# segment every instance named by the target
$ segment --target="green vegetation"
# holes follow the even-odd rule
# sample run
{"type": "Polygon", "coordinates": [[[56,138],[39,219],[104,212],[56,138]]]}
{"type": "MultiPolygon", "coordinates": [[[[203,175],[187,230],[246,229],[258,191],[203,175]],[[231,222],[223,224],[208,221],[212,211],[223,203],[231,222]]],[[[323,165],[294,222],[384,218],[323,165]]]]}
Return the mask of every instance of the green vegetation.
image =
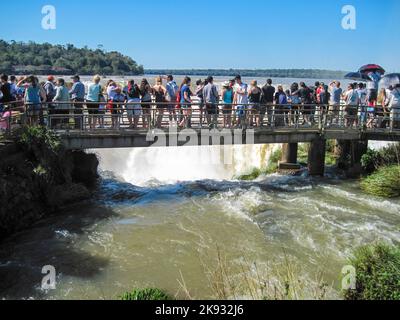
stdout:
{"type": "Polygon", "coordinates": [[[370,149],[364,154],[361,160],[361,163],[364,171],[369,174],[379,169],[380,167],[389,165],[400,164],[400,143],[397,144],[393,144],[378,151],[370,149]]]}
{"type": "Polygon", "coordinates": [[[381,244],[362,247],[355,251],[354,257],[350,260],[350,264],[356,268],[356,290],[350,289],[344,292],[345,299],[350,300],[400,300],[400,248],[381,244]]]}
{"type": "MultiPolygon", "coordinates": [[[[282,150],[283,149],[279,148],[272,154],[268,163],[267,167],[257,168],[253,168],[249,173],[236,177],[237,180],[250,181],[254,180],[263,175],[268,175],[277,172],[278,168],[278,164],[282,157],[282,150]]],[[[326,165],[330,166],[334,166],[336,163],[336,158],[334,154],[335,143],[334,140],[328,140],[326,146],[326,165]]],[[[309,144],[299,144],[298,149],[298,163],[304,166],[307,166],[308,158],[308,152],[309,144]]]]}
{"type": "Polygon", "coordinates": [[[121,298],[121,300],[131,301],[142,300],[163,301],[169,300],[173,300],[168,294],[161,290],[156,288],[147,288],[145,289],[135,289],[131,292],[128,292],[124,294],[121,298]]]}
{"type": "Polygon", "coordinates": [[[262,175],[266,175],[275,173],[278,169],[278,164],[281,159],[282,155],[282,149],[280,148],[275,151],[272,154],[269,161],[267,166],[263,168],[254,168],[250,173],[246,174],[236,177],[237,180],[247,181],[251,181],[256,179],[262,175]]]}
{"type": "Polygon", "coordinates": [[[77,73],[85,75],[101,74],[108,75],[136,75],[144,73],[143,66],[138,65],[134,60],[115,51],[107,52],[101,49],[101,45],[97,50],[92,50],[86,47],[82,48],[76,48],[73,44],[61,45],[52,45],[48,43],[40,44],[32,42],[27,43],[11,41],[10,43],[0,39],[0,72],[15,74],[72,74],[77,73]]]}
{"type": "Polygon", "coordinates": [[[400,197],[400,144],[393,144],[379,151],[369,149],[363,156],[361,160],[362,167],[365,172],[370,175],[363,179],[362,180],[360,185],[362,190],[369,194],[382,197],[389,198],[400,197]]]}
{"type": "Polygon", "coordinates": [[[388,198],[400,197],[400,165],[394,165],[392,166],[388,166],[382,167],[372,174],[361,181],[361,189],[367,193],[373,195],[388,198]]]}
{"type": "Polygon", "coordinates": [[[314,69],[243,69],[169,69],[162,69],[152,70],[145,70],[146,74],[163,75],[167,74],[184,75],[192,76],[190,75],[206,76],[211,75],[216,76],[233,77],[239,74],[244,77],[259,77],[296,78],[304,78],[327,79],[342,79],[347,72],[343,71],[334,71],[314,69]]]}
{"type": "Polygon", "coordinates": [[[17,142],[21,144],[25,147],[29,149],[36,145],[40,145],[47,146],[50,151],[56,152],[60,149],[61,143],[59,137],[53,132],[44,127],[40,126],[26,126],[21,129],[16,135],[17,142]]]}

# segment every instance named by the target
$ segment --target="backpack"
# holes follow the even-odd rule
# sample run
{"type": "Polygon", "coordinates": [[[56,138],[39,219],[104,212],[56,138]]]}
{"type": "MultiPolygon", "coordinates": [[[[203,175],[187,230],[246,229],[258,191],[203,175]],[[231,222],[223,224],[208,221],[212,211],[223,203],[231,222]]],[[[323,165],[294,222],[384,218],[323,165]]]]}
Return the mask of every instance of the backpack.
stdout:
{"type": "MultiPolygon", "coordinates": [[[[173,81],[169,83],[168,82],[167,87],[166,99],[167,101],[171,101],[177,96],[180,91],[178,86],[177,85],[175,81],[173,81]]],[[[179,100],[180,102],[180,99],[179,100]]]]}
{"type": "Polygon", "coordinates": [[[278,104],[281,105],[287,105],[288,103],[286,94],[282,93],[280,94],[279,95],[278,104]]]}

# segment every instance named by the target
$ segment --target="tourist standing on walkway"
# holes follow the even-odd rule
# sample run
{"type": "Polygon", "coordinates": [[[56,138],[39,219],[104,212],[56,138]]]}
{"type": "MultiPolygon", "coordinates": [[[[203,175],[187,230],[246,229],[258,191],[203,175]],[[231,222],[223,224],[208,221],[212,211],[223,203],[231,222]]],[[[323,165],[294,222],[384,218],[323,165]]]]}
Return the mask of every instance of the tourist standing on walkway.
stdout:
{"type": "Polygon", "coordinates": [[[327,121],[329,125],[332,124],[339,124],[341,98],[343,91],[341,87],[341,83],[338,81],[334,81],[329,85],[330,89],[330,93],[329,110],[328,115],[330,119],[327,121]]]}
{"type": "Polygon", "coordinates": [[[191,82],[191,78],[186,76],[183,81],[180,88],[180,106],[182,111],[183,117],[179,125],[182,127],[191,127],[191,108],[192,98],[191,100],[192,93],[190,88],[191,82]]]}
{"type": "Polygon", "coordinates": [[[261,100],[262,92],[261,88],[258,87],[258,84],[256,80],[253,80],[250,85],[249,94],[248,92],[248,97],[250,105],[249,104],[248,122],[250,127],[253,127],[254,125],[258,127],[260,126],[260,104],[261,100]]]}
{"type": "Polygon", "coordinates": [[[380,81],[382,77],[380,73],[378,72],[370,72],[366,75],[373,81],[368,81],[366,86],[367,92],[367,98],[369,105],[369,106],[374,107],[376,104],[379,86],[379,81],[380,81]]]}
{"type": "MultiPolygon", "coordinates": [[[[47,102],[52,102],[56,94],[56,88],[54,76],[50,75],[49,77],[48,75],[47,81],[44,83],[43,88],[46,94],[46,98],[47,102]]],[[[49,113],[50,114],[54,114],[54,105],[50,104],[48,105],[49,113]]]]}
{"type": "Polygon", "coordinates": [[[10,76],[9,81],[10,85],[10,89],[11,97],[13,102],[17,101],[18,89],[17,82],[17,78],[14,76],[10,76]]]}
{"type": "Polygon", "coordinates": [[[273,120],[275,109],[273,106],[274,102],[274,97],[276,90],[274,86],[272,86],[272,79],[267,79],[266,86],[265,84],[262,88],[262,93],[260,111],[260,126],[263,126],[265,116],[266,112],[268,117],[267,116],[268,125],[271,125],[273,120]]]}
{"type": "Polygon", "coordinates": [[[115,129],[119,129],[120,127],[120,118],[122,114],[123,116],[123,106],[126,101],[126,97],[121,87],[118,86],[115,91],[115,94],[112,99],[112,112],[111,110],[112,116],[112,128],[115,129]]]}
{"type": "Polygon", "coordinates": [[[299,97],[300,95],[301,102],[303,106],[303,122],[306,123],[311,126],[314,120],[313,116],[315,111],[313,106],[312,103],[312,91],[304,82],[300,82],[299,97]]]}
{"type": "Polygon", "coordinates": [[[206,79],[207,83],[203,90],[203,95],[206,108],[207,116],[207,123],[209,127],[216,127],[218,123],[218,113],[219,111],[218,106],[219,100],[219,96],[217,88],[214,83],[214,80],[212,76],[210,76],[206,79]]]}
{"type": "Polygon", "coordinates": [[[356,92],[357,92],[359,100],[360,114],[360,121],[362,124],[366,123],[367,119],[367,107],[366,109],[367,103],[367,91],[363,83],[358,83],[360,84],[357,84],[356,92]]]}
{"type": "Polygon", "coordinates": [[[204,88],[206,84],[206,82],[204,82],[200,79],[196,81],[196,87],[195,94],[199,100],[199,104],[198,106],[200,114],[200,125],[201,127],[203,123],[204,105],[205,107],[204,96],[204,88]]]}
{"type": "Polygon", "coordinates": [[[246,124],[246,110],[248,102],[248,85],[243,82],[240,75],[235,76],[236,85],[234,87],[234,104],[236,109],[237,121],[237,127],[245,128],[246,124]]]}
{"type": "Polygon", "coordinates": [[[393,90],[392,90],[389,103],[390,115],[391,123],[390,125],[391,129],[400,129],[400,84],[397,84],[393,90]]]}
{"type": "Polygon", "coordinates": [[[299,90],[299,84],[296,82],[291,85],[290,90],[291,113],[291,125],[298,125],[299,119],[299,113],[300,109],[301,101],[299,90]]]}
{"type": "Polygon", "coordinates": [[[171,124],[172,122],[173,121],[177,121],[177,119],[175,109],[177,98],[179,91],[179,87],[176,83],[172,75],[168,75],[167,78],[166,90],[167,92],[166,97],[166,101],[169,102],[168,106],[169,118],[171,124]]]}
{"type": "Polygon", "coordinates": [[[157,120],[155,124],[157,128],[161,128],[164,114],[164,110],[166,109],[167,105],[165,104],[166,100],[166,93],[167,93],[166,89],[163,85],[161,76],[160,76],[155,79],[155,84],[152,89],[152,92],[154,96],[157,110],[157,120]]]}
{"type": "Polygon", "coordinates": [[[141,82],[140,88],[141,96],[142,107],[143,115],[143,124],[144,128],[150,128],[151,114],[151,107],[152,99],[151,92],[152,94],[152,89],[147,79],[143,78],[141,82]]]}
{"type": "Polygon", "coordinates": [[[100,84],[101,78],[99,75],[97,75],[93,77],[92,84],[89,85],[86,100],[88,102],[87,107],[89,115],[89,125],[91,129],[94,129],[98,120],[100,95],[101,95],[102,89],[102,88],[100,84]]]}
{"type": "Polygon", "coordinates": [[[71,100],[73,103],[74,109],[74,113],[75,129],[83,129],[83,104],[85,97],[85,88],[84,83],[80,82],[80,78],[77,74],[71,78],[73,81],[73,85],[70,91],[69,92],[71,96],[71,100]]]}
{"type": "Polygon", "coordinates": [[[130,128],[136,129],[138,127],[139,119],[142,114],[142,108],[140,102],[141,102],[140,97],[140,89],[138,85],[136,84],[134,80],[130,80],[128,84],[127,98],[128,104],[126,108],[130,128]],[[133,124],[132,122],[133,119],[133,124]]]}
{"type": "Polygon", "coordinates": [[[285,93],[282,85],[278,85],[277,90],[277,91],[274,96],[274,101],[277,106],[274,111],[274,118],[275,116],[274,122],[275,126],[280,127],[285,125],[289,125],[290,121],[290,107],[288,104],[288,98],[286,93],[285,93]]]}
{"type": "Polygon", "coordinates": [[[390,112],[388,108],[388,106],[390,102],[390,96],[388,97],[386,88],[382,88],[379,93],[378,96],[377,102],[377,106],[379,106],[383,109],[381,109],[382,113],[382,117],[378,117],[378,127],[381,128],[387,128],[390,122],[390,112]]]}
{"type": "Polygon", "coordinates": [[[347,127],[351,127],[355,124],[356,126],[358,122],[357,115],[358,108],[359,102],[359,98],[356,90],[354,84],[349,84],[348,89],[344,96],[344,99],[346,103],[345,112],[346,113],[345,117],[346,119],[345,124],[347,127]]]}
{"type": "Polygon", "coordinates": [[[46,97],[44,91],[41,90],[38,79],[33,76],[31,76],[26,79],[26,83],[28,83],[28,86],[25,92],[24,102],[25,102],[28,119],[28,123],[31,125],[39,125],[39,118],[41,114],[41,101],[46,102],[46,97]]]}
{"type": "Polygon", "coordinates": [[[0,77],[0,90],[2,93],[2,97],[0,100],[0,112],[2,112],[1,104],[2,105],[8,105],[11,101],[12,103],[11,87],[10,83],[8,81],[8,75],[4,74],[3,73],[0,77]]]}
{"type": "Polygon", "coordinates": [[[234,94],[233,87],[232,87],[230,82],[228,81],[223,84],[223,88],[221,93],[223,104],[224,104],[223,109],[223,124],[224,128],[231,128],[232,124],[232,114],[234,94]]]}
{"type": "MultiPolygon", "coordinates": [[[[56,114],[62,116],[60,115],[69,115],[69,114],[71,107],[69,103],[70,101],[70,96],[69,91],[66,87],[65,84],[65,80],[61,78],[60,77],[57,81],[56,94],[52,102],[56,102],[61,104],[57,104],[56,110],[56,114]]],[[[68,123],[68,119],[70,119],[66,116],[66,118],[62,117],[52,120],[51,126],[57,126],[58,124],[62,125],[65,123],[69,124],[68,123]]]]}

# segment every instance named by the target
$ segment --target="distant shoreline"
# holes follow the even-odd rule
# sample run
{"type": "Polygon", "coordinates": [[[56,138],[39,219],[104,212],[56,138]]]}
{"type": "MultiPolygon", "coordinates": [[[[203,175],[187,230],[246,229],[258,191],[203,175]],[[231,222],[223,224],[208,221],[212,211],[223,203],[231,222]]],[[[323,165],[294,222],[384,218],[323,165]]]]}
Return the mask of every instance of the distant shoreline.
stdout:
{"type": "Polygon", "coordinates": [[[338,71],[315,69],[145,69],[145,74],[150,75],[166,75],[168,74],[184,76],[189,76],[193,75],[200,76],[209,76],[207,75],[218,76],[233,77],[239,74],[244,77],[259,77],[282,78],[293,78],[316,79],[342,79],[349,72],[345,71],[338,71]]]}

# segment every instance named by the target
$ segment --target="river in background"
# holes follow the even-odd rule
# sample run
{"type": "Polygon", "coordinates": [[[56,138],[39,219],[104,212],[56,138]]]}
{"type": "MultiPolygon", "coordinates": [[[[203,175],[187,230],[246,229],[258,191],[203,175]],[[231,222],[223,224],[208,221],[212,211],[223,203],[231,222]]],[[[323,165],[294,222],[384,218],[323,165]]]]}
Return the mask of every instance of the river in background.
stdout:
{"type": "MultiPolygon", "coordinates": [[[[239,267],[244,261],[262,266],[281,266],[288,258],[301,268],[299,275],[305,282],[312,283],[321,271],[325,281],[339,289],[339,276],[348,256],[355,247],[377,241],[400,242],[400,201],[378,199],[361,193],[357,181],[345,181],[329,174],[323,179],[270,175],[251,182],[238,181],[232,178],[266,162],[274,148],[270,146],[237,146],[232,151],[230,164],[217,163],[221,148],[195,148],[96,150],[101,162],[102,180],[94,201],[73,206],[37,224],[32,228],[8,239],[0,245],[0,298],[67,299],[115,299],[122,293],[136,287],[158,287],[184,298],[182,282],[194,298],[212,298],[215,292],[210,286],[209,271],[217,268],[218,251],[231,267],[232,280],[240,273],[239,267]],[[53,265],[57,272],[57,290],[45,291],[41,290],[42,267],[46,265],[53,265]]],[[[340,297],[337,290],[328,293],[329,298],[340,297]]]]}

